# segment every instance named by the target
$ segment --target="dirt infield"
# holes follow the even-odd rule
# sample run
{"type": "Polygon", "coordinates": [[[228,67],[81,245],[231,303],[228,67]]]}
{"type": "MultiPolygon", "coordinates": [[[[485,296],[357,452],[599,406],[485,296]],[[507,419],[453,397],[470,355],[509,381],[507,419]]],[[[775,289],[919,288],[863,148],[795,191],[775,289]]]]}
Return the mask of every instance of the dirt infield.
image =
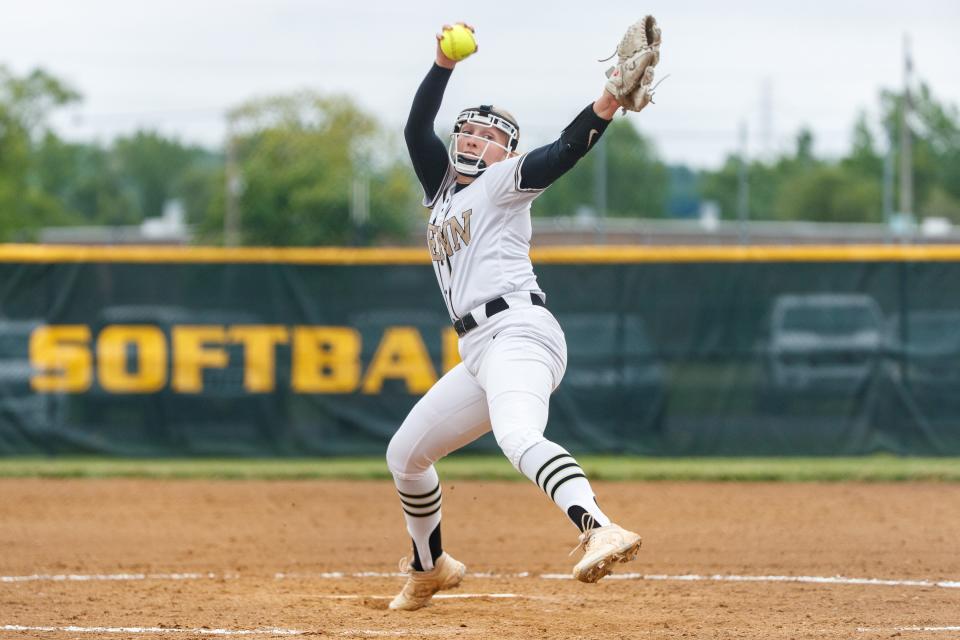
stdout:
{"type": "Polygon", "coordinates": [[[469,566],[465,585],[421,612],[393,613],[385,605],[403,580],[390,574],[409,545],[392,485],[382,482],[315,482],[68,480],[0,480],[0,638],[128,638],[261,637],[304,634],[317,637],[486,638],[509,639],[554,638],[944,638],[960,635],[960,486],[949,484],[816,484],[598,483],[595,488],[606,511],[644,535],[639,561],[620,568],[621,578],[586,586],[565,578],[575,560],[566,555],[576,543],[575,530],[534,486],[522,483],[451,482],[444,485],[444,547],[469,566]],[[836,576],[888,581],[855,583],[825,579],[836,576]]]}

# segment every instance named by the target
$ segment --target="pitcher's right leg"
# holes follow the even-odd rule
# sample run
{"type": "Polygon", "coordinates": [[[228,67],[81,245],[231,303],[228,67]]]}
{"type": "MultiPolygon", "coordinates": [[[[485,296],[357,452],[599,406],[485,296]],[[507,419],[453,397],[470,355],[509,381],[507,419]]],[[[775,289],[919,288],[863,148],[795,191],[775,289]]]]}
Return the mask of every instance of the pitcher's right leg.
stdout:
{"type": "Polygon", "coordinates": [[[465,572],[465,567],[443,551],[440,530],[442,492],[434,463],[444,456],[478,438],[491,429],[484,391],[462,363],[444,376],[419,400],[391,440],[387,452],[387,463],[395,481],[408,531],[413,541],[413,559],[400,568],[410,574],[405,587],[389,606],[393,609],[413,610],[423,607],[437,591],[458,586],[465,572]]]}

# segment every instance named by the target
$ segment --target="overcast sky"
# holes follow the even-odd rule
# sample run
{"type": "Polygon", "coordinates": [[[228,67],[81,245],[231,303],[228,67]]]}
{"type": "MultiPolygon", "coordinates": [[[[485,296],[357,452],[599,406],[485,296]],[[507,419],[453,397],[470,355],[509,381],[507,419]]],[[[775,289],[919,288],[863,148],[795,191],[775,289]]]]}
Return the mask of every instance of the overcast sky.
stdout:
{"type": "Polygon", "coordinates": [[[664,43],[657,77],[672,74],[657,91],[657,104],[630,117],[669,161],[715,167],[737,144],[739,122],[747,121],[751,152],[789,147],[798,127],[809,124],[816,134],[818,153],[835,154],[846,151],[852,122],[861,108],[876,116],[878,91],[902,85],[902,35],[910,34],[916,71],[942,100],[960,104],[960,2],[954,0],[873,1],[821,0],[785,4],[766,0],[651,0],[647,3],[562,1],[541,3],[494,0],[465,3],[442,2],[261,0],[167,0],[158,3],[135,0],[0,0],[0,62],[21,74],[39,65],[70,83],[84,95],[83,103],[58,118],[58,129],[69,138],[104,141],[144,126],[209,146],[222,144],[225,110],[250,98],[305,89],[347,93],[389,126],[401,129],[414,91],[433,59],[433,34],[443,22],[464,20],[476,26],[481,51],[458,67],[439,116],[444,129],[463,105],[491,102],[508,108],[519,118],[524,148],[552,140],[577,112],[601,92],[606,64],[595,61],[612,53],[627,25],[648,10],[662,25],[664,43]]]}

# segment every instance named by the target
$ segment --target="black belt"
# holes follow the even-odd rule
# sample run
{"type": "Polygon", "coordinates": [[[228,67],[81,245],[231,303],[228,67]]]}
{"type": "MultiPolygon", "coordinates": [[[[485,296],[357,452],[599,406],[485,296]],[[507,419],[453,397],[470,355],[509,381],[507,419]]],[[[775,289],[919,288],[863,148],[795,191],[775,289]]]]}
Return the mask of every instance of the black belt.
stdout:
{"type": "MultiPolygon", "coordinates": [[[[471,313],[469,313],[453,323],[454,328],[459,336],[462,337],[467,333],[479,325],[471,313]]],[[[488,318],[509,308],[507,301],[502,297],[498,297],[484,304],[486,317],[488,318]]],[[[535,306],[546,306],[544,300],[537,294],[530,292],[531,303],[535,306]]]]}

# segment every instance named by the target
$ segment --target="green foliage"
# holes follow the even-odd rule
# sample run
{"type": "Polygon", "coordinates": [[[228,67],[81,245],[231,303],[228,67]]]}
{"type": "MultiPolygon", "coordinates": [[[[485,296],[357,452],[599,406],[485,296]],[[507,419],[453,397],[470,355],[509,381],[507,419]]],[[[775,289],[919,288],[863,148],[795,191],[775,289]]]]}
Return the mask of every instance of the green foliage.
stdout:
{"type": "Polygon", "coordinates": [[[175,140],[166,138],[155,132],[138,131],[134,135],[117,139],[109,150],[113,166],[118,172],[122,183],[129,185],[136,197],[138,211],[141,217],[157,217],[161,215],[166,202],[180,195],[179,191],[188,172],[197,172],[200,165],[211,156],[210,152],[194,147],[187,147],[175,140]]]}
{"type": "Polygon", "coordinates": [[[0,113],[4,117],[4,135],[15,134],[30,137],[41,133],[46,130],[46,120],[53,109],[78,101],[81,95],[70,87],[41,69],[35,69],[22,78],[15,76],[4,66],[0,65],[0,113]]]}
{"type": "MultiPolygon", "coordinates": [[[[818,159],[814,153],[815,141],[810,131],[799,131],[795,150],[772,161],[752,161],[748,168],[750,199],[749,215],[751,219],[806,220],[847,222],[882,222],[882,183],[884,159],[869,125],[866,113],[861,112],[854,123],[851,150],[836,162],[818,159]]],[[[945,216],[960,224],[960,117],[955,106],[945,106],[936,100],[926,85],[922,85],[913,100],[915,118],[911,119],[915,211],[922,215],[945,216]]],[[[730,156],[719,170],[705,173],[702,180],[702,197],[718,202],[725,218],[735,217],[740,162],[738,156],[730,156]]],[[[892,153],[897,159],[900,149],[900,128],[903,99],[901,94],[886,91],[880,95],[880,120],[883,125],[884,139],[893,144],[892,153]]],[[[899,180],[894,180],[894,198],[898,198],[899,180]]]]}
{"type": "Polygon", "coordinates": [[[80,224],[92,225],[97,224],[122,225],[133,224],[140,220],[135,191],[125,185],[108,151],[96,145],[65,142],[49,131],[34,152],[38,179],[45,192],[56,198],[66,210],[73,212],[80,218],[80,224]]]}
{"type": "MultiPolygon", "coordinates": [[[[222,190],[226,180],[222,156],[205,151],[203,156],[197,158],[178,176],[175,194],[184,206],[187,223],[191,225],[197,242],[204,243],[204,233],[211,234],[210,226],[211,212],[222,206],[222,190]]],[[[213,235],[212,241],[219,238],[222,231],[222,214],[219,218],[220,226],[213,235]]]]}
{"type": "Polygon", "coordinates": [[[533,204],[533,214],[544,216],[573,216],[583,207],[595,207],[595,179],[597,158],[600,151],[606,150],[607,182],[607,214],[611,216],[634,217],[662,217],[666,211],[669,181],[667,168],[658,158],[653,143],[645,137],[626,119],[614,119],[603,136],[603,145],[596,147],[578,162],[576,166],[548,189],[533,204]]]}
{"type": "Polygon", "coordinates": [[[777,219],[788,220],[882,222],[880,181],[875,178],[852,172],[839,165],[819,165],[783,181],[774,204],[773,214],[777,219]]]}
{"type": "MultiPolygon", "coordinates": [[[[913,115],[910,122],[914,168],[914,188],[915,210],[924,215],[945,216],[960,224],[960,113],[955,105],[945,105],[936,100],[927,84],[922,84],[916,94],[912,96],[913,115]]],[[[900,143],[901,114],[903,107],[903,96],[886,90],[881,96],[884,125],[891,134],[894,145],[894,153],[899,155],[900,143]]],[[[895,197],[899,199],[899,182],[895,186],[895,197]]]]}
{"type": "Polygon", "coordinates": [[[48,131],[33,152],[38,180],[44,191],[54,197],[66,210],[79,217],[83,224],[126,225],[138,224],[146,218],[160,216],[167,201],[178,199],[185,203],[189,216],[202,217],[203,213],[196,208],[206,206],[213,183],[219,175],[221,161],[218,155],[197,147],[190,147],[152,131],[138,131],[132,135],[118,138],[108,148],[93,144],[65,142],[48,131]]]}
{"type": "Polygon", "coordinates": [[[861,114],[854,127],[854,143],[851,155],[837,163],[818,160],[813,152],[814,136],[809,130],[804,129],[798,132],[795,155],[782,157],[771,167],[766,179],[766,200],[763,204],[770,217],[781,220],[807,220],[823,222],[882,222],[881,195],[882,159],[874,152],[872,136],[867,125],[865,115],[861,114]]]}
{"type": "Polygon", "coordinates": [[[850,171],[865,177],[872,177],[881,176],[883,169],[883,159],[881,154],[877,151],[873,133],[871,132],[865,112],[860,112],[853,128],[853,139],[850,153],[840,161],[840,166],[850,171]]]}
{"type": "MultiPolygon", "coordinates": [[[[236,201],[244,244],[299,246],[404,242],[420,211],[418,186],[400,140],[346,97],[300,93],[250,101],[229,113],[232,147],[241,188],[236,201]],[[363,223],[350,218],[355,186],[368,185],[369,218],[363,223]]],[[[224,213],[228,206],[224,154],[184,144],[154,131],[139,131],[106,144],[64,142],[48,126],[51,113],[81,99],[74,89],[41,69],[19,76],[0,65],[0,241],[35,239],[40,227],[69,224],[131,225],[161,214],[168,201],[181,201],[199,242],[216,244],[223,241],[224,213]]],[[[899,151],[903,96],[887,90],[879,98],[880,135],[871,129],[866,111],[859,113],[853,125],[851,149],[841,158],[826,161],[816,155],[816,141],[809,129],[798,132],[795,149],[776,158],[749,162],[750,219],[880,222],[884,156],[890,143],[895,158],[899,151]]],[[[736,216],[740,158],[731,154],[717,171],[694,172],[683,166],[667,168],[659,159],[653,144],[626,119],[616,119],[602,139],[607,169],[607,215],[649,217],[694,215],[701,199],[716,200],[725,218],[736,216]]],[[[945,216],[960,225],[960,116],[956,107],[938,102],[928,86],[922,85],[912,98],[912,135],[915,211],[922,216],[945,216]]],[[[596,164],[602,149],[595,149],[533,203],[534,216],[569,216],[596,205],[596,164]]]]}
{"type": "Polygon", "coordinates": [[[183,199],[190,206],[206,206],[210,198],[202,195],[212,191],[212,181],[218,174],[218,157],[209,151],[187,146],[154,132],[142,131],[116,140],[108,147],[87,143],[73,143],[62,140],[50,129],[48,121],[52,111],[81,99],[77,92],[44,71],[36,69],[22,78],[0,66],[0,240],[32,240],[40,227],[70,224],[130,225],[161,214],[165,203],[174,198],[183,199]]]}
{"type": "MultiPolygon", "coordinates": [[[[737,199],[740,165],[741,161],[739,155],[729,155],[719,170],[705,172],[701,180],[701,194],[704,199],[715,201],[719,206],[723,217],[732,218],[737,216],[737,199]]],[[[759,162],[754,162],[749,165],[750,186],[749,215],[751,219],[769,218],[774,192],[771,188],[775,168],[759,162]]]]}
{"type": "Polygon", "coordinates": [[[23,77],[14,76],[6,67],[0,66],[0,240],[30,240],[38,227],[66,222],[71,217],[61,204],[38,184],[33,150],[38,139],[48,135],[46,121],[52,110],[80,99],[74,90],[41,70],[35,70],[23,77]]]}
{"type": "MultiPolygon", "coordinates": [[[[397,142],[381,130],[377,122],[345,97],[323,97],[309,92],[250,102],[235,110],[230,116],[237,163],[243,181],[239,204],[243,243],[273,246],[351,244],[359,240],[372,241],[404,233],[412,213],[418,210],[416,191],[408,170],[390,155],[397,142]],[[369,222],[360,226],[350,218],[355,179],[369,183],[369,222]]],[[[209,233],[221,224],[227,197],[221,192],[214,200],[206,228],[209,233]]]]}

